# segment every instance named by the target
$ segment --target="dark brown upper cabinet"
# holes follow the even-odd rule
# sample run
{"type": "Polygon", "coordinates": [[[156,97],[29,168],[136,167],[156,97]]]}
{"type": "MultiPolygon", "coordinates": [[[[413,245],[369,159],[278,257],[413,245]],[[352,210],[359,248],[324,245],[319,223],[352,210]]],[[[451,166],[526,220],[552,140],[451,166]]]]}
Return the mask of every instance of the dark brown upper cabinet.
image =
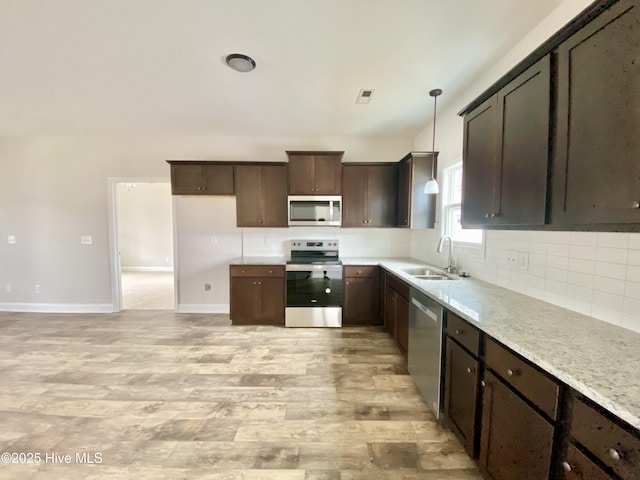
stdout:
{"type": "Polygon", "coordinates": [[[343,210],[342,227],[395,227],[397,223],[398,163],[355,163],[353,164],[343,164],[343,210]]]}
{"type": "Polygon", "coordinates": [[[621,0],[560,45],[558,52],[558,79],[556,141],[553,175],[552,225],[575,225],[640,224],[640,107],[640,52],[640,4],[635,0],[621,0]]]}
{"type": "Polygon", "coordinates": [[[464,227],[521,226],[545,225],[546,220],[547,193],[550,138],[550,115],[551,85],[550,54],[538,61],[465,116],[464,121],[462,221],[464,227]]]}
{"type": "Polygon", "coordinates": [[[272,165],[260,164],[235,165],[235,180],[237,227],[287,227],[287,167],[283,164],[272,165]]]}
{"type": "Polygon", "coordinates": [[[173,195],[234,195],[234,170],[232,164],[224,163],[219,163],[191,161],[168,161],[171,166],[171,183],[173,195]]]}
{"type": "Polygon", "coordinates": [[[344,153],[335,151],[325,152],[286,151],[289,158],[288,173],[289,184],[288,189],[289,194],[300,195],[340,195],[342,191],[342,165],[341,161],[344,153]]]}
{"type": "Polygon", "coordinates": [[[397,226],[403,228],[434,228],[436,208],[436,195],[429,195],[424,193],[424,186],[431,177],[432,172],[437,172],[437,153],[427,152],[410,152],[400,162],[398,168],[398,221],[397,226]]]}

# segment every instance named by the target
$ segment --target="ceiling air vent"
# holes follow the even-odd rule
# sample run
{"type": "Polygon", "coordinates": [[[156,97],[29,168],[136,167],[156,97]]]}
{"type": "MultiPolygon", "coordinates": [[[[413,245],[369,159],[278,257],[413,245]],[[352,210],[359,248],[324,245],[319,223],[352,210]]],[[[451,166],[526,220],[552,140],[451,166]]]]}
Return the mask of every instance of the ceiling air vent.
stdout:
{"type": "Polygon", "coordinates": [[[372,96],[375,90],[373,89],[361,89],[359,92],[356,102],[356,103],[361,104],[366,104],[370,103],[371,99],[372,96]]]}

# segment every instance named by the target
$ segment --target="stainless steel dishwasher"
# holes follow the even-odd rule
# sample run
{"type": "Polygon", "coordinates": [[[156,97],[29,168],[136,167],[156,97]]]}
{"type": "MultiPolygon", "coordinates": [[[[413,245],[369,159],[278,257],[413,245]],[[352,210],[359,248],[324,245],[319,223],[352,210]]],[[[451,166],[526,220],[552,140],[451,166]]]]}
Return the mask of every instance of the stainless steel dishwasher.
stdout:
{"type": "Polygon", "coordinates": [[[440,416],[441,383],[442,371],[442,340],[443,308],[437,303],[415,289],[411,289],[411,298],[409,318],[408,363],[409,372],[426,402],[431,408],[438,419],[440,416]]]}

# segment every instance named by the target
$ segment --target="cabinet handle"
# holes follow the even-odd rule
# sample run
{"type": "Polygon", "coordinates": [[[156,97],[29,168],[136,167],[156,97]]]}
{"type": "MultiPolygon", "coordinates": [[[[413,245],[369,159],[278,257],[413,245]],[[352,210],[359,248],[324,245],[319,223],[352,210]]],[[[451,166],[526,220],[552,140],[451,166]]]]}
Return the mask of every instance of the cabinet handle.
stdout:
{"type": "Polygon", "coordinates": [[[507,369],[507,371],[506,372],[508,376],[513,377],[511,376],[517,375],[518,372],[511,369],[507,369]]]}
{"type": "Polygon", "coordinates": [[[466,373],[469,374],[473,373],[475,369],[473,369],[469,367],[466,369],[466,373]]]}
{"type": "Polygon", "coordinates": [[[274,272],[271,270],[269,270],[268,273],[271,274],[274,272]]]}
{"type": "Polygon", "coordinates": [[[620,460],[621,456],[619,452],[613,448],[610,448],[608,451],[610,458],[617,461],[620,460]]]}
{"type": "Polygon", "coordinates": [[[362,272],[363,271],[359,270],[357,272],[358,275],[362,274],[362,272]]]}
{"type": "Polygon", "coordinates": [[[345,284],[348,285],[351,283],[348,281],[346,281],[345,284]]]}
{"type": "Polygon", "coordinates": [[[486,387],[486,383],[483,379],[480,383],[480,385],[482,388],[486,387]]]}
{"type": "Polygon", "coordinates": [[[568,462],[564,461],[563,461],[561,465],[562,465],[563,470],[566,472],[570,472],[572,471],[572,467],[568,462]]]}
{"type": "Polygon", "coordinates": [[[464,332],[462,330],[458,329],[456,329],[455,332],[456,335],[460,335],[464,332]]]}
{"type": "Polygon", "coordinates": [[[631,207],[633,209],[640,209],[640,202],[638,201],[633,201],[631,207]]]}
{"type": "Polygon", "coordinates": [[[490,214],[488,213],[487,212],[484,216],[486,219],[490,218],[490,214]]]}

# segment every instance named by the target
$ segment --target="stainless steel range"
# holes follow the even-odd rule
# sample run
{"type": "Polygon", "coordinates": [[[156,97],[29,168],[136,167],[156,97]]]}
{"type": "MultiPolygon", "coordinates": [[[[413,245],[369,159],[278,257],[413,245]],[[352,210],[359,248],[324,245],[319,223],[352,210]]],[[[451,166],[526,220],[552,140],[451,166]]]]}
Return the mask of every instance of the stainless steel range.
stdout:
{"type": "Polygon", "coordinates": [[[343,277],[342,264],[339,258],[339,240],[291,240],[291,256],[286,267],[286,294],[285,327],[342,327],[342,304],[343,300],[342,283],[343,277]]]}

